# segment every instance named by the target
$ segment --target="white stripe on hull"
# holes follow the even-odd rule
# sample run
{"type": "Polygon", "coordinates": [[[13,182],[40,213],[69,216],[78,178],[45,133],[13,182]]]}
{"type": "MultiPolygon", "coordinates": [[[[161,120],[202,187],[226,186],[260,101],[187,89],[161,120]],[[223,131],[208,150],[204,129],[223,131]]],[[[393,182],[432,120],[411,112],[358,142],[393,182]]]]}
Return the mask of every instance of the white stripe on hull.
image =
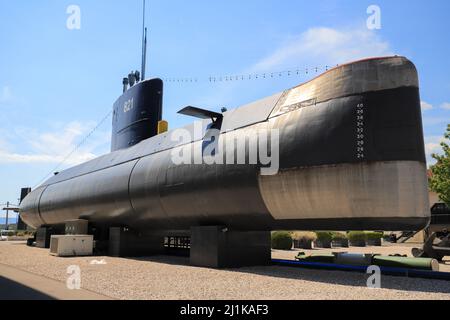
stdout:
{"type": "Polygon", "coordinates": [[[430,216],[427,184],[426,165],[420,162],[406,161],[383,162],[348,164],[314,167],[298,168],[284,171],[274,176],[259,176],[259,187],[264,201],[269,211],[276,220],[304,219],[363,218],[425,218],[430,216]]]}

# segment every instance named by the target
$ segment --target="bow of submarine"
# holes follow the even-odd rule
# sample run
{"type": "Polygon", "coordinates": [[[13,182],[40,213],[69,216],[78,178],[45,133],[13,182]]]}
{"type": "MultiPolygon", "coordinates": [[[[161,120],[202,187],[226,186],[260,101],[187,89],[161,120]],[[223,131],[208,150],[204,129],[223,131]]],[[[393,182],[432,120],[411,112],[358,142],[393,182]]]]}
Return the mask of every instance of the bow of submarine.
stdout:
{"type": "Polygon", "coordinates": [[[422,230],[429,224],[430,213],[419,89],[418,73],[413,63],[404,57],[390,57],[392,58],[363,60],[337,68],[310,82],[286,93],[280,100],[274,111],[275,116],[269,120],[273,127],[280,130],[280,170],[277,175],[259,177],[259,187],[266,206],[275,220],[275,229],[330,230],[422,230]],[[305,101],[306,106],[301,106],[294,111],[286,112],[282,109],[293,103],[291,99],[305,101]],[[303,95],[301,99],[294,98],[303,95]]]}

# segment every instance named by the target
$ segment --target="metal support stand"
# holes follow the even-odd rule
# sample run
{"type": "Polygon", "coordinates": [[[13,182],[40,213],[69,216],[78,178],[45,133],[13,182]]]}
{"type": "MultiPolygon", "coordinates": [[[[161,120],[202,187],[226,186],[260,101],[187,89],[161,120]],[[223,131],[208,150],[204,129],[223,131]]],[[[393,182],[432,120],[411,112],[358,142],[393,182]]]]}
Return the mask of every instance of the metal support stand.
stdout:
{"type": "Polygon", "coordinates": [[[229,268],[262,265],[268,265],[271,261],[271,243],[270,232],[238,231],[229,231],[226,227],[218,226],[196,227],[191,228],[191,238],[190,263],[195,266],[215,268],[229,268]]]}

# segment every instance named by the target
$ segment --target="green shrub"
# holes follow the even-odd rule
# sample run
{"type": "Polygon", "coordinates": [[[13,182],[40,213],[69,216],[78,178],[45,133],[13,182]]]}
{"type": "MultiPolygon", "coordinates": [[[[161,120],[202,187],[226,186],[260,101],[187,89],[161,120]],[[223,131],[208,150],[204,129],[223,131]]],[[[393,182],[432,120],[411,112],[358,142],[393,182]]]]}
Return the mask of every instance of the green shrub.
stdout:
{"type": "Polygon", "coordinates": [[[293,240],[291,234],[288,232],[281,231],[277,231],[272,233],[272,241],[271,239],[273,249],[284,250],[291,250],[293,245],[293,240]]]}
{"type": "Polygon", "coordinates": [[[378,240],[383,238],[384,234],[383,232],[367,232],[366,235],[368,240],[378,240]]]}
{"type": "Polygon", "coordinates": [[[332,233],[330,232],[320,231],[316,231],[318,232],[315,232],[317,236],[317,240],[321,242],[331,242],[332,240],[332,233]]]}
{"type": "Polygon", "coordinates": [[[343,233],[339,232],[333,232],[332,235],[332,240],[338,241],[342,240],[346,240],[347,239],[347,235],[343,233]]]}
{"type": "Polygon", "coordinates": [[[314,241],[317,239],[317,235],[313,232],[294,232],[292,235],[293,240],[309,242],[307,241],[314,241]]]}
{"type": "Polygon", "coordinates": [[[352,231],[347,234],[349,241],[366,241],[367,237],[367,234],[365,232],[359,231],[352,231]]]}

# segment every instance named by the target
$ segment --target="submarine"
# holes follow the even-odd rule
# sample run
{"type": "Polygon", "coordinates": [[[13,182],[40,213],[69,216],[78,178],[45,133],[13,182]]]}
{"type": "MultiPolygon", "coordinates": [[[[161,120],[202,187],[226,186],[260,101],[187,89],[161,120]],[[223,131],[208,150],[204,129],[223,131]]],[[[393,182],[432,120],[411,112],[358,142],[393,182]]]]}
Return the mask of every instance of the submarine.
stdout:
{"type": "MultiPolygon", "coordinates": [[[[163,81],[159,79],[124,81],[124,92],[113,105],[112,138],[110,153],[56,174],[30,193],[20,204],[20,218],[32,228],[56,227],[75,219],[87,220],[97,231],[119,228],[141,235],[170,234],[184,234],[191,239],[191,259],[203,260],[207,250],[213,250],[214,262],[205,265],[220,265],[217,256],[230,256],[228,247],[239,248],[232,236],[233,232],[248,240],[250,246],[239,254],[242,259],[259,249],[270,254],[270,230],[421,230],[429,224],[430,216],[418,73],[413,63],[401,55],[366,59],[337,66],[305,83],[235,109],[218,112],[188,106],[179,113],[199,118],[195,123],[182,128],[191,138],[181,143],[172,138],[178,129],[166,131],[162,120],[163,98],[163,81]],[[195,152],[187,153],[191,163],[173,163],[173,153],[188,149],[204,151],[210,143],[235,140],[255,132],[270,132],[277,131],[276,149],[278,160],[277,172],[262,175],[265,164],[260,161],[236,164],[195,162],[195,152]]],[[[245,139],[245,156],[261,147],[259,139],[245,139]]],[[[237,145],[222,152],[224,158],[238,149],[237,145]]]]}

